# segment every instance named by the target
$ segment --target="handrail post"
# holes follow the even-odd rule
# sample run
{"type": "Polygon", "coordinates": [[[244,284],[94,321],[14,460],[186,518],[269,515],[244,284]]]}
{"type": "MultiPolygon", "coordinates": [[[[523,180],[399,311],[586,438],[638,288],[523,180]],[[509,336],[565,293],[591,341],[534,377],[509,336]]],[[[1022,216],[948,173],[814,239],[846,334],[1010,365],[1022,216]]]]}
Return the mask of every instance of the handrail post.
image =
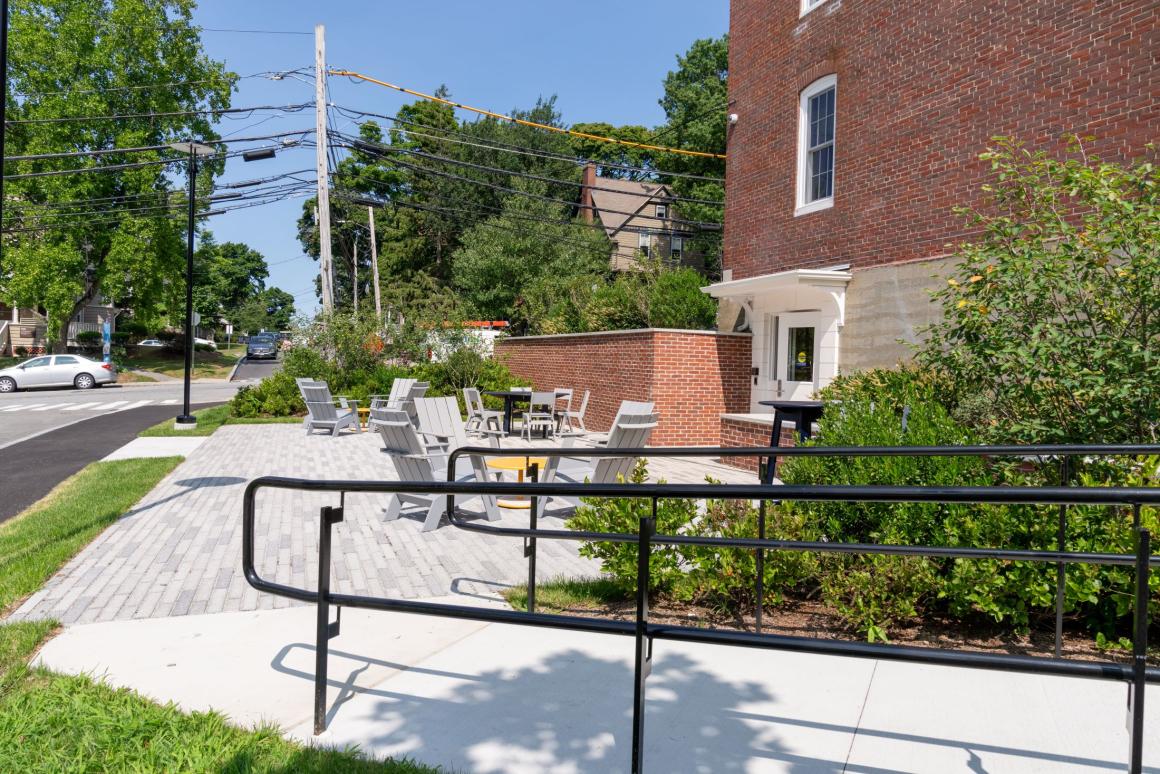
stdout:
{"type": "MultiPolygon", "coordinates": [[[[1135,567],[1135,590],[1132,682],[1129,688],[1128,707],[1128,723],[1130,750],[1129,769],[1130,774],[1142,773],[1144,732],[1144,705],[1146,680],[1148,624],[1150,537],[1149,530],[1137,528],[1137,545],[1135,567]]],[[[1138,517],[1140,507],[1137,503],[1135,509],[1138,517]]]]}
{"type": "MultiPolygon", "coordinates": [[[[537,541],[536,537],[527,537],[525,541],[524,554],[528,561],[527,600],[526,607],[528,613],[534,613],[536,602],[536,577],[537,541]]],[[[538,495],[533,494],[530,499],[530,518],[529,529],[536,530],[538,525],[538,495]]],[[[531,482],[538,482],[539,466],[535,463],[529,466],[531,482]]]]}
{"type": "Polygon", "coordinates": [[[341,607],[338,611],[338,617],[332,625],[329,619],[329,608],[331,563],[332,525],[343,520],[343,507],[323,506],[320,511],[317,607],[316,616],[316,645],[314,703],[314,734],[318,735],[326,731],[326,703],[328,652],[328,640],[338,635],[341,618],[341,607]]]}
{"type": "MultiPolygon", "coordinates": [[[[1059,659],[1062,655],[1063,622],[1065,602],[1066,562],[1059,561],[1056,568],[1055,634],[1054,656],[1059,659]]],[[[1057,534],[1057,550],[1061,553],[1065,552],[1067,525],[1067,505],[1062,503],[1059,507],[1057,534]]],[[[1067,486],[1070,479],[1070,457],[1066,454],[1062,456],[1060,471],[1059,486],[1067,486]]]]}
{"type": "Polygon", "coordinates": [[[639,527],[636,606],[635,653],[635,667],[633,719],[632,756],[631,772],[637,774],[643,772],[643,754],[645,710],[645,682],[651,671],[652,641],[648,633],[648,600],[650,580],[651,539],[656,533],[657,497],[652,499],[652,517],[640,518],[639,527]]]}
{"type": "MultiPolygon", "coordinates": [[[[761,633],[763,624],[764,578],[764,548],[758,548],[756,552],[756,594],[755,629],[757,633],[761,633]]],[[[758,538],[762,540],[766,539],[766,500],[762,498],[759,502],[758,521],[758,538]]]]}

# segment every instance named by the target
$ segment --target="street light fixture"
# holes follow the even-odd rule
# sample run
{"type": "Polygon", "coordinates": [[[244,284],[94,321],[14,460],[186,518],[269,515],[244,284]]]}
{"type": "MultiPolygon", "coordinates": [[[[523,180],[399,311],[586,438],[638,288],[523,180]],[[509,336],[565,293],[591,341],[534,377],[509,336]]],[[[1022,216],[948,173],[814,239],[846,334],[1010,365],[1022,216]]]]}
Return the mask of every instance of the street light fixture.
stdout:
{"type": "Polygon", "coordinates": [[[201,143],[189,141],[185,142],[170,143],[169,147],[188,155],[188,205],[186,273],[185,347],[183,409],[182,414],[176,418],[174,428],[178,430],[191,430],[197,427],[196,418],[192,416],[190,408],[191,379],[194,347],[193,294],[193,261],[194,227],[196,200],[196,178],[198,158],[212,156],[215,152],[214,147],[201,143]]]}

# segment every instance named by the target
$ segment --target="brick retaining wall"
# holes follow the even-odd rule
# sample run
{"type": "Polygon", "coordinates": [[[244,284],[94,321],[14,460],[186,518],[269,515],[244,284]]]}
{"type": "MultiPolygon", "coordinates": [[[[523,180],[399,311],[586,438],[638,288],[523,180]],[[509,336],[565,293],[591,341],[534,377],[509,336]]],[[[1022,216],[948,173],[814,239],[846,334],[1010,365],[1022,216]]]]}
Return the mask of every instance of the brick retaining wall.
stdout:
{"type": "Polygon", "coordinates": [[[657,329],[640,330],[507,338],[496,342],[496,358],[507,365],[513,373],[534,383],[536,389],[567,387],[575,389],[574,407],[578,407],[584,390],[592,390],[585,423],[590,431],[608,431],[621,400],[654,401],[661,421],[651,440],[651,445],[719,445],[721,428],[720,414],[748,411],[750,398],[751,337],[747,334],[657,329]]]}
{"type": "MultiPolygon", "coordinates": [[[[725,447],[760,447],[769,445],[772,428],[772,422],[749,421],[734,417],[721,417],[720,422],[720,446],[725,447]]],[[[728,465],[757,473],[763,458],[757,457],[722,457],[721,462],[728,465]]],[[[785,421],[782,426],[778,446],[791,447],[796,444],[795,422],[785,421]]],[[[779,466],[785,458],[778,458],[779,466]]]]}

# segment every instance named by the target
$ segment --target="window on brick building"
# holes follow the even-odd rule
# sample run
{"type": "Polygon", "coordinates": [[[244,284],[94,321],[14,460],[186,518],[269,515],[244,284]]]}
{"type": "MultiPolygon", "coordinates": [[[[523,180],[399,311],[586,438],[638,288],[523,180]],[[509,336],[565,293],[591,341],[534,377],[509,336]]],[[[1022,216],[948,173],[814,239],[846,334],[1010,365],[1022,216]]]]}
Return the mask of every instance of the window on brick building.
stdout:
{"type": "Polygon", "coordinates": [[[828,0],[801,0],[801,7],[799,16],[803,16],[810,12],[810,11],[826,2],[828,0]]]}
{"type": "Polygon", "coordinates": [[[796,216],[832,206],[834,185],[836,121],[836,75],[829,75],[818,80],[802,91],[800,103],[798,176],[796,216]]]}

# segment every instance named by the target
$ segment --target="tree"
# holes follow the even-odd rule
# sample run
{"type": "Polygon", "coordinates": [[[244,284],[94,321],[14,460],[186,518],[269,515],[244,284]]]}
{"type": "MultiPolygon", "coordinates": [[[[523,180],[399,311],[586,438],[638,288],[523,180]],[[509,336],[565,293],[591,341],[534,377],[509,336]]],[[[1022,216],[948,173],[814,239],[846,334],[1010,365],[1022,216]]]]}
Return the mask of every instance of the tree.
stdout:
{"type": "Polygon", "coordinates": [[[277,288],[270,288],[244,301],[230,313],[231,323],[239,330],[251,335],[263,331],[280,331],[290,328],[294,314],[294,298],[288,293],[277,288]]]}
{"type": "MultiPolygon", "coordinates": [[[[992,178],[982,189],[986,198],[978,209],[957,209],[979,232],[977,237],[958,246],[955,273],[935,295],[944,316],[930,327],[917,359],[949,375],[957,385],[964,410],[973,410],[989,440],[1037,443],[1086,443],[1155,442],[1160,434],[1160,246],[1160,179],[1151,160],[1123,166],[1086,156],[1079,141],[1073,141],[1065,158],[1057,159],[1003,137],[980,157],[991,164],[992,178]]],[[[1154,159],[1156,147],[1148,146],[1148,156],[1154,159]]]]}
{"type": "MultiPolygon", "coordinates": [[[[595,227],[579,227],[568,222],[568,214],[563,206],[520,196],[511,196],[504,204],[503,213],[470,229],[462,237],[463,246],[453,256],[453,284],[476,314],[486,319],[509,319],[517,330],[525,330],[536,321],[529,319],[525,298],[526,289],[535,286],[542,294],[545,281],[565,283],[572,277],[585,276],[597,281],[607,272],[610,248],[603,231],[595,227]]],[[[542,194],[546,187],[534,181],[519,181],[516,185],[529,193],[542,194]]]]}
{"type": "MultiPolygon", "coordinates": [[[[6,154],[21,155],[159,145],[189,138],[214,139],[208,115],[188,112],[228,107],[232,75],[204,54],[191,19],[193,0],[26,0],[12,4],[10,28],[9,99],[6,154]],[[78,121],[54,121],[63,117],[99,117],[78,121]],[[143,115],[148,117],[105,119],[101,116],[143,115]]],[[[106,171],[15,179],[5,184],[7,222],[0,273],[0,294],[11,304],[46,308],[55,347],[63,346],[71,318],[100,295],[133,307],[138,320],[155,319],[166,302],[175,304],[182,289],[184,226],[182,195],[171,190],[169,172],[184,170],[184,158],[171,168],[164,164],[118,169],[114,166],[176,156],[171,150],[6,163],[5,175],[85,167],[108,167],[106,171]]],[[[202,165],[203,191],[221,166],[220,161],[202,165]]]]}

